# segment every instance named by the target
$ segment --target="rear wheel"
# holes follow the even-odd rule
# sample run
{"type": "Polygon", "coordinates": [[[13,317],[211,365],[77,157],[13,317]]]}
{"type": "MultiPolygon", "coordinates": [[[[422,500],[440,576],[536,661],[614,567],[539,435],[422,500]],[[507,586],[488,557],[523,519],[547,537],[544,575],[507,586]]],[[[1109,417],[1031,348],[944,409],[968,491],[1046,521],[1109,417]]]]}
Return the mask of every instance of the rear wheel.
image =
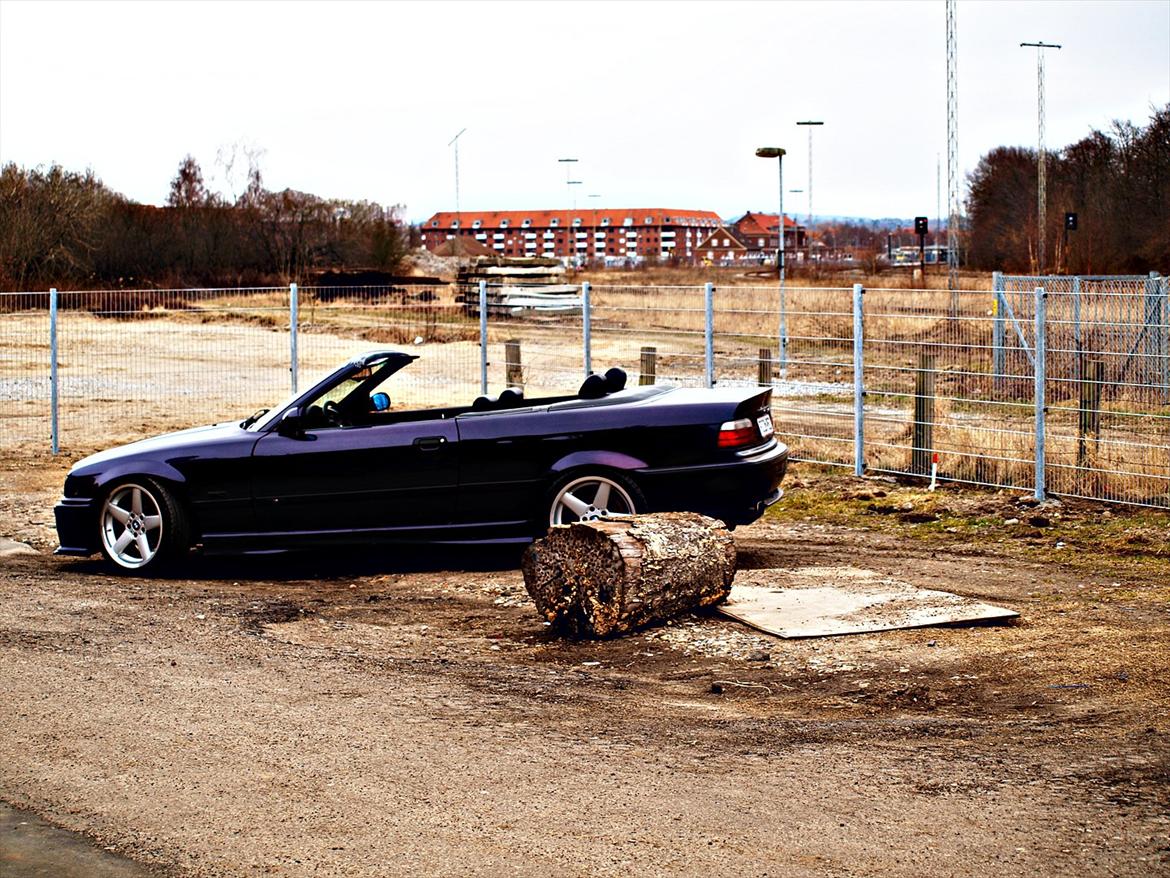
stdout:
{"type": "Polygon", "coordinates": [[[100,507],[99,522],[101,551],[108,562],[120,571],[141,574],[154,572],[179,556],[188,548],[188,528],[186,515],[180,504],[167,488],[149,479],[121,482],[111,488],[100,507]]]}
{"type": "Polygon", "coordinates": [[[550,526],[568,524],[574,522],[636,513],[645,509],[645,500],[637,486],[628,478],[618,473],[588,473],[578,472],[561,479],[552,490],[548,521],[550,526]]]}

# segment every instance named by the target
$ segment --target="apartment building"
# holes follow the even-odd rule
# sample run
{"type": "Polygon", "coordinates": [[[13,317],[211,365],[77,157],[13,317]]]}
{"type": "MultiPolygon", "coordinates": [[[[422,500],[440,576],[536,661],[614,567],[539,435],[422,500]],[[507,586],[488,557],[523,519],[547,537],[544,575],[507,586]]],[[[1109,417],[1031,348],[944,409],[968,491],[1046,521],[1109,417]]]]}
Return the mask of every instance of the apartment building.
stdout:
{"type": "Polygon", "coordinates": [[[542,256],[562,258],[579,264],[590,263],[629,264],[650,261],[692,262],[697,260],[699,242],[721,224],[719,216],[710,211],[658,208],[486,211],[438,212],[423,223],[419,229],[423,244],[432,252],[451,239],[473,239],[502,256],[542,256]]]}

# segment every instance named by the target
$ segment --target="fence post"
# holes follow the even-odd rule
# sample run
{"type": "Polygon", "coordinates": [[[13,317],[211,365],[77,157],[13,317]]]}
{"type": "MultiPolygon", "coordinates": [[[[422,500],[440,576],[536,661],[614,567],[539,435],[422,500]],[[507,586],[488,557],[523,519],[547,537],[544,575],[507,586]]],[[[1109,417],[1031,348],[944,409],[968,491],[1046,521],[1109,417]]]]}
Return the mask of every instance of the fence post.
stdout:
{"type": "Polygon", "coordinates": [[[582,284],[583,345],[583,356],[584,376],[588,376],[592,373],[591,362],[591,283],[585,280],[582,284]]]}
{"type": "Polygon", "coordinates": [[[854,470],[856,477],[864,474],[864,365],[863,344],[864,340],[863,325],[863,297],[864,289],[862,284],[853,284],[853,361],[854,383],[854,470]]]}
{"type": "Polygon", "coordinates": [[[56,288],[51,288],[49,292],[50,353],[50,409],[51,451],[55,456],[59,451],[59,402],[57,326],[58,318],[58,292],[56,288]]]}
{"type": "Polygon", "coordinates": [[[1006,304],[1004,300],[1004,277],[1002,272],[993,272],[993,316],[992,373],[994,382],[998,386],[1003,384],[1005,372],[1005,322],[1006,304]]]}
{"type": "Polygon", "coordinates": [[[1162,366],[1161,373],[1162,391],[1161,396],[1163,404],[1170,404],[1170,277],[1160,277],[1160,286],[1162,325],[1160,329],[1162,357],[1162,366]]]}
{"type": "Polygon", "coordinates": [[[505,341],[505,387],[520,387],[524,386],[521,353],[521,343],[519,339],[513,339],[505,341]]]}
{"type": "MultiPolygon", "coordinates": [[[[1094,451],[1099,447],[1102,384],[1104,380],[1104,362],[1100,360],[1090,360],[1084,364],[1083,376],[1079,382],[1080,396],[1077,455],[1077,467],[1083,470],[1089,462],[1088,440],[1092,438],[1094,451]]],[[[1079,476],[1084,477],[1083,471],[1079,476]]]]}
{"type": "Polygon", "coordinates": [[[706,387],[711,388],[715,385],[713,340],[714,320],[713,298],[714,294],[714,284],[708,281],[705,285],[705,374],[706,387]]]}
{"type": "Polygon", "coordinates": [[[487,285],[486,280],[480,279],[478,284],[480,338],[480,352],[481,394],[486,396],[488,392],[488,349],[487,316],[487,285]]]}
{"type": "Polygon", "coordinates": [[[761,386],[771,387],[773,383],[773,353],[771,348],[762,346],[759,350],[758,373],[758,384],[761,386]]]}
{"type": "Polygon", "coordinates": [[[1035,396],[1035,498],[1043,501],[1046,497],[1046,470],[1045,466],[1046,412],[1045,387],[1046,371],[1046,292],[1043,286],[1035,288],[1034,370],[1035,396]]]}
{"type": "Polygon", "coordinates": [[[296,283],[289,283],[290,320],[290,365],[291,393],[295,395],[298,391],[298,374],[299,370],[298,349],[299,305],[298,287],[296,283]]]}
{"type": "Polygon", "coordinates": [[[650,346],[643,346],[640,351],[640,368],[639,385],[653,385],[656,381],[656,347],[650,346]]]}
{"type": "Polygon", "coordinates": [[[935,411],[935,355],[928,353],[921,353],[915,377],[914,415],[911,472],[922,475],[930,475],[933,450],[933,431],[935,411]]]}
{"type": "Polygon", "coordinates": [[[1165,286],[1159,282],[1158,272],[1151,271],[1145,283],[1144,334],[1146,338],[1146,360],[1149,365],[1141,379],[1152,385],[1161,384],[1163,400],[1170,392],[1170,360],[1167,356],[1166,341],[1163,324],[1167,316],[1165,293],[1165,286]]]}
{"type": "Polygon", "coordinates": [[[1075,358],[1074,367],[1074,379],[1080,382],[1083,372],[1083,346],[1081,312],[1082,301],[1081,280],[1080,276],[1073,276],[1073,325],[1075,358]]]}

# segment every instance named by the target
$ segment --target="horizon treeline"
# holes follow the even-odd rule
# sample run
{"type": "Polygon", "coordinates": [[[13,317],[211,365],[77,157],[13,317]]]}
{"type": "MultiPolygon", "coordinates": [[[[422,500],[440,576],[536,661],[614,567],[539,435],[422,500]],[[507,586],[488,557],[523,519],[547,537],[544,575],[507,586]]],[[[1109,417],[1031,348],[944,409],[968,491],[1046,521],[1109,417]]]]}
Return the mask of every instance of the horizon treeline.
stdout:
{"type": "MultiPolygon", "coordinates": [[[[1170,107],[1154,109],[1148,124],[1144,127],[1116,121],[1108,132],[1097,131],[1065,148],[1049,152],[1046,161],[1046,215],[1045,244],[1047,273],[1088,274],[1133,274],[1170,270],[1170,107]],[[1077,213],[1077,230],[1065,231],[1065,213],[1077,213]]],[[[1038,229],[1038,178],[1036,149],[1000,146],[984,156],[970,176],[967,204],[967,262],[970,268],[1032,274],[1036,269],[1038,229]]]]}
{"type": "Polygon", "coordinates": [[[412,242],[411,231],[401,220],[399,207],[388,208],[370,202],[329,199],[291,189],[275,192],[264,188],[259,168],[250,160],[245,190],[231,199],[207,189],[199,164],[188,155],[180,163],[165,208],[140,204],[106,187],[91,171],[75,173],[54,164],[47,169],[24,169],[10,163],[0,169],[0,290],[17,291],[74,286],[103,288],[270,285],[299,280],[316,271],[349,267],[397,273],[412,242]]]}

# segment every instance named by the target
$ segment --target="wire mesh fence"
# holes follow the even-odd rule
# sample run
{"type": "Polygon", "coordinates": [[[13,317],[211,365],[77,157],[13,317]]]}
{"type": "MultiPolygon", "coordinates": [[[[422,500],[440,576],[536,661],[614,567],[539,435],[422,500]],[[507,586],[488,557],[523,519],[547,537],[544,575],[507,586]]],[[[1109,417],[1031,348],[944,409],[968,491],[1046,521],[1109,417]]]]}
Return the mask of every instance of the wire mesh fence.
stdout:
{"type": "Polygon", "coordinates": [[[969,291],[751,286],[594,286],[549,300],[516,284],[478,290],[439,285],[10,293],[0,294],[0,444],[43,448],[53,436],[71,453],[182,427],[243,417],[311,385],[358,352],[385,345],[408,350],[420,359],[393,379],[393,405],[414,408],[469,404],[477,395],[519,386],[528,398],[574,393],[587,371],[622,366],[633,384],[771,386],[776,429],[798,460],[881,472],[1170,508],[1170,281],[1164,278],[1018,278],[995,275],[990,290],[969,291]],[[55,335],[57,375],[50,374],[55,335]]]}

